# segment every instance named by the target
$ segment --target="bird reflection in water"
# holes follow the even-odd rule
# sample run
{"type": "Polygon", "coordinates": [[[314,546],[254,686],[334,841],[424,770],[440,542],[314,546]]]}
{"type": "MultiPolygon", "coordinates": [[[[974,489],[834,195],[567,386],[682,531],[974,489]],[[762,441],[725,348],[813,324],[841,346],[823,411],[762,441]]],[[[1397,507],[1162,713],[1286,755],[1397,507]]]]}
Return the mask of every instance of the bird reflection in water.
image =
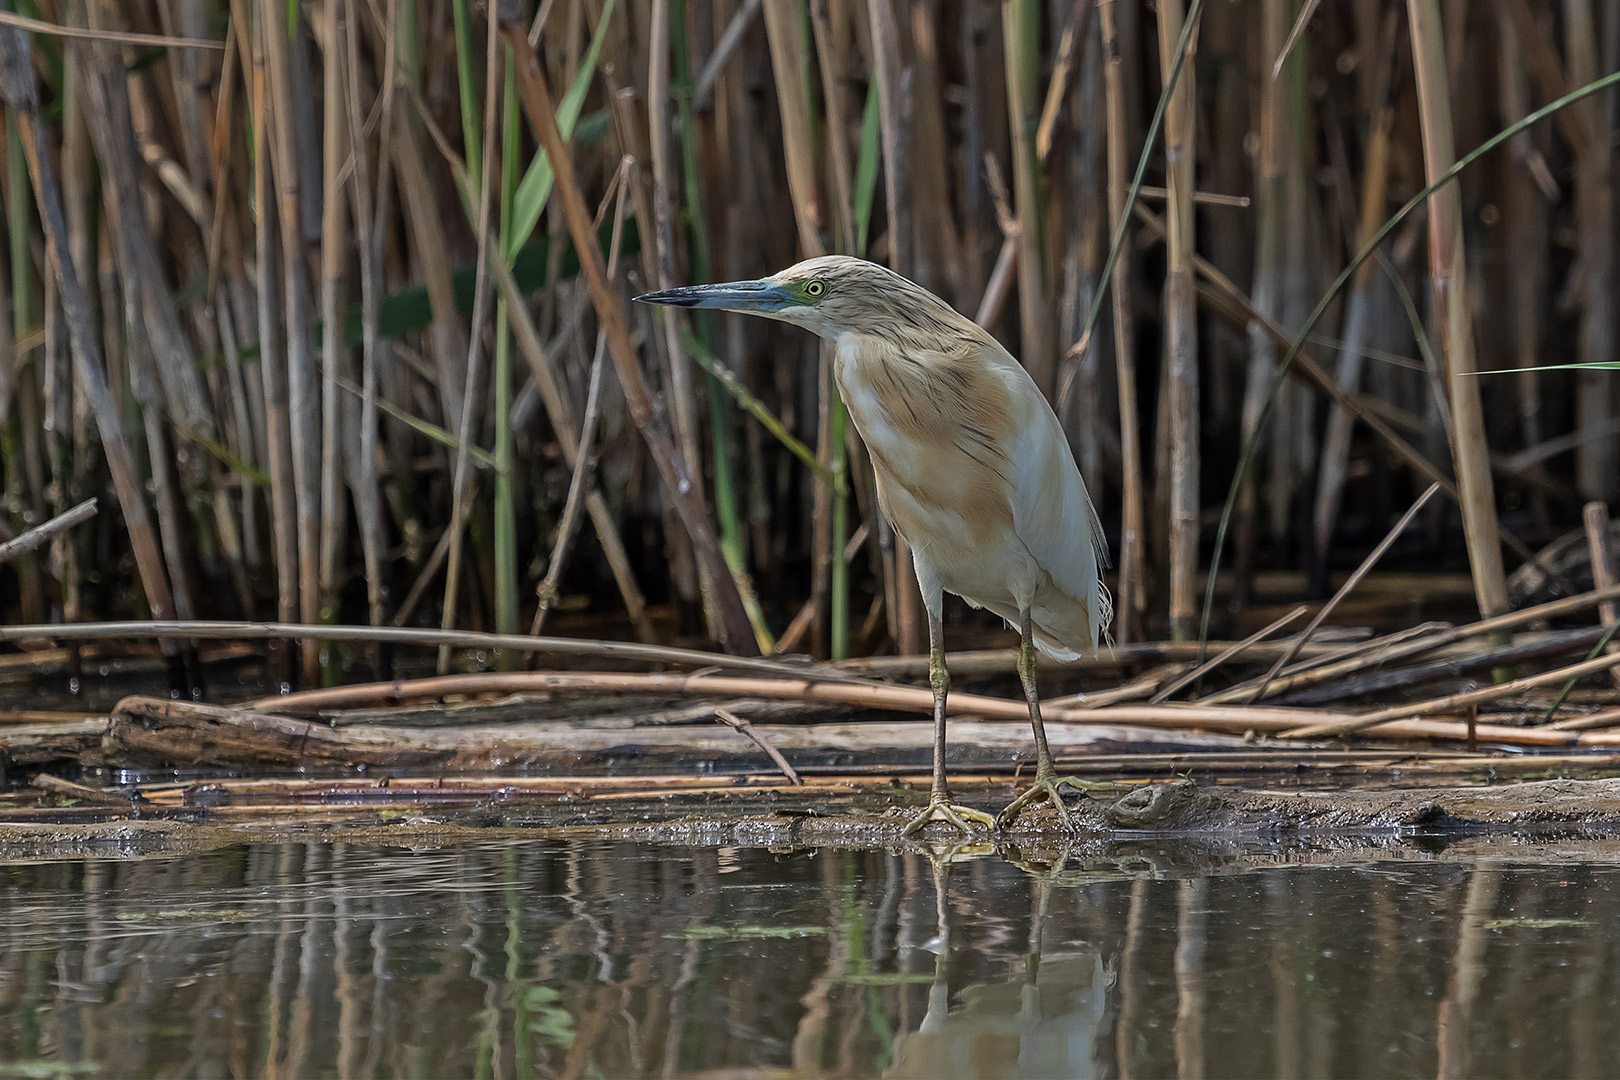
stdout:
{"type": "Polygon", "coordinates": [[[952,909],[949,886],[952,865],[990,853],[987,846],[957,845],[930,848],[937,913],[936,964],[925,1014],[917,1030],[897,1039],[894,1064],[884,1075],[901,1080],[905,1078],[1086,1077],[1109,1071],[1101,1054],[1112,1046],[1106,1037],[1109,977],[1100,949],[1068,944],[1048,954],[1044,937],[1047,909],[1055,878],[1067,860],[1066,849],[1054,858],[1024,858],[1014,850],[1003,854],[1033,878],[1028,944],[1021,977],[965,986],[953,996],[949,978],[952,959],[952,909]]]}

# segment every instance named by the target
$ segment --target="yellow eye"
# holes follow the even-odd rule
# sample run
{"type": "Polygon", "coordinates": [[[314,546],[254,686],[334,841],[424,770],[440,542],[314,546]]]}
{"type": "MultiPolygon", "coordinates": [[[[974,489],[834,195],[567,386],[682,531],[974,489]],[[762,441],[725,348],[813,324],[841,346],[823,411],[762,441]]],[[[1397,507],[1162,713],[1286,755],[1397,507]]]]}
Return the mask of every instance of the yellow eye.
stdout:
{"type": "Polygon", "coordinates": [[[825,283],[818,279],[813,279],[806,284],[804,288],[805,295],[810,298],[814,299],[822,297],[826,293],[827,289],[825,283]]]}

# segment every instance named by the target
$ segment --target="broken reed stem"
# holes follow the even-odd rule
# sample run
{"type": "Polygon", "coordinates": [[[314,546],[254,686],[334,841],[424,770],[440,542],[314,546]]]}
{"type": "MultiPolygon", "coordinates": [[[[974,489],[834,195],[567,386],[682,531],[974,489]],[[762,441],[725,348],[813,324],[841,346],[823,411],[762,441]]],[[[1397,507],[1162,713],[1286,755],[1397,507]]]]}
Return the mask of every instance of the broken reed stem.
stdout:
{"type": "MultiPolygon", "coordinates": [[[[1606,599],[1620,598],[1620,586],[1613,589],[1566,598],[1458,627],[1418,635],[1387,650],[1379,650],[1377,642],[1359,643],[1348,658],[1275,680],[1266,696],[1276,696],[1284,692],[1326,682],[1366,666],[1369,662],[1388,663],[1421,655],[1457,642],[1483,636],[1493,636],[1537,621],[1566,616],[1589,608],[1606,599]]],[[[1217,703],[1248,697],[1252,692],[1252,686],[1239,686],[1205,698],[1205,703],[1217,703]]]]}
{"type": "MultiPolygon", "coordinates": [[[[1248,637],[1235,643],[1164,687],[1149,699],[1151,704],[1157,704],[1166,700],[1185,687],[1195,683],[1233,657],[1238,655],[1295,620],[1308,610],[1308,606],[1300,605],[1248,637]]],[[[1280,656],[1267,679],[1271,678],[1288,661],[1293,659],[1304,645],[1309,634],[1309,629],[1280,656]]],[[[1257,692],[1254,701],[1261,695],[1257,692]]]]}
{"type": "Polygon", "coordinates": [[[664,646],[578,638],[503,635],[464,630],[330,624],[311,625],[264,622],[148,620],[142,621],[0,626],[0,642],[102,640],[150,638],[161,642],[188,638],[236,641],[297,640],[312,637],[335,641],[378,642],[426,647],[444,647],[619,659],[650,663],[674,663],[760,673],[798,680],[810,678],[853,684],[869,684],[863,676],[818,664],[744,657],[664,646]]]}
{"type": "Polygon", "coordinates": [[[714,711],[718,722],[725,724],[746,737],[767,754],[783,773],[791,785],[802,786],[804,781],[782,754],[759,734],[747,720],[737,716],[726,708],[716,707],[714,711]]]}
{"type": "MultiPolygon", "coordinates": [[[[1594,660],[1607,649],[1611,658],[1619,658],[1611,643],[1620,627],[1620,623],[1611,623],[1587,656],[1587,663],[1594,660]]],[[[1558,711],[1574,688],[1578,675],[1572,674],[1559,691],[1541,721],[1543,725],[1551,724],[1558,711]]],[[[1611,667],[1610,672],[1612,682],[1618,669],[1611,667]]]]}
{"type": "Polygon", "coordinates": [[[1364,730],[1387,722],[1470,707],[1527,690],[1611,669],[1620,664],[1620,654],[1599,657],[1561,668],[1470,692],[1382,709],[1348,720],[1309,724],[1283,733],[1289,738],[1316,738],[1336,736],[1364,730]]]}
{"type": "MultiPolygon", "coordinates": [[[[1607,505],[1599,500],[1587,504],[1583,509],[1583,523],[1587,539],[1589,559],[1592,570],[1594,589],[1601,590],[1613,587],[1616,582],[1613,558],[1608,546],[1609,520],[1607,505]]],[[[1606,601],[1599,606],[1600,621],[1611,627],[1620,624],[1620,605],[1613,601],[1606,601]]],[[[1610,673],[1616,686],[1620,688],[1620,670],[1610,673]]]]}
{"type": "Polygon", "coordinates": [[[97,499],[91,497],[70,509],[0,545],[0,563],[7,562],[48,543],[59,534],[95,516],[97,509],[97,499]]]}
{"type": "Polygon", "coordinates": [[[1440,489],[1439,484],[1432,484],[1408,509],[1310,622],[1289,651],[1280,656],[1261,681],[1250,702],[1260,701],[1270,683],[1292,660],[1331,614],[1380,560],[1420,511],[1440,489]]]}

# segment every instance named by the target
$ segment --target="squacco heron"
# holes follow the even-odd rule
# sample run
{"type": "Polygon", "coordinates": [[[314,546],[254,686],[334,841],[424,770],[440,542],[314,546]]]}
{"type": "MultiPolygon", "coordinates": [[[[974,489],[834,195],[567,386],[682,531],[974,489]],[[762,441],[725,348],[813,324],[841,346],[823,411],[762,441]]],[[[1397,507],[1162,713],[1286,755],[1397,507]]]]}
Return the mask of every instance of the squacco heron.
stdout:
{"type": "Polygon", "coordinates": [[[1044,730],[1035,678],[1036,650],[1061,661],[1094,654],[1111,616],[1111,602],[1098,576],[1107,544],[1058,418],[1027,372],[991,335],[935,295],[880,265],[843,255],[812,258],[761,280],[683,287],[636,297],[645,302],[747,313],[800,325],[835,345],[834,374],[847,409],[873,460],[879,506],[909,546],[928,619],[935,730],[931,803],[906,829],[908,835],[939,819],[963,831],[1006,824],[1034,802],[1050,801],[1066,830],[1074,826],[1061,796],[1064,785],[1084,790],[1084,782],[1057,774],[1044,730]],[[1022,635],[1017,664],[1029,710],[1037,753],[1035,782],[996,818],[952,802],[946,780],[946,706],[949,681],[943,642],[942,605],[946,591],[999,615],[1022,635]]]}

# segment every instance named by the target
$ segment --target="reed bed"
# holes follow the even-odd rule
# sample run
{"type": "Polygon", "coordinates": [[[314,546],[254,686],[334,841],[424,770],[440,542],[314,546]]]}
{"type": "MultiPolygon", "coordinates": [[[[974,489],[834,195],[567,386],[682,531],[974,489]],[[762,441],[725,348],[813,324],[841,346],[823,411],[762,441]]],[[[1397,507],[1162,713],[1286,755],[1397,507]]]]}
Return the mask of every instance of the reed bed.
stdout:
{"type": "MultiPolygon", "coordinates": [[[[870,472],[814,340],[763,323],[631,307],[629,295],[674,284],[759,276],[824,250],[864,255],[905,272],[996,332],[1051,395],[1114,542],[1119,643],[1199,635],[1199,578],[1225,557],[1238,575],[1210,630],[1237,638],[1277,613],[1238,617],[1258,567],[1306,571],[1312,600],[1375,547],[1393,564],[1468,570],[1481,616],[1497,616],[1531,598],[1506,572],[1589,517],[1590,557],[1532,566],[1544,594],[1612,583],[1606,505],[1617,495],[1620,380],[1604,371],[1536,368],[1614,362],[1612,166],[1616,12],[1595,0],[1452,7],[1425,0],[1285,5],[774,0],[550,0],[477,6],[466,0],[337,0],[289,5],[217,0],[22,0],[2,14],[6,239],[0,274],[0,542],[98,497],[100,513],[18,548],[0,577],[0,619],[30,625],[147,618],[488,631],[507,640],[567,617],[596,636],[830,659],[918,648],[920,615],[907,552],[878,514],[870,472]],[[1468,152],[1563,95],[1606,87],[1521,128],[1475,161],[1468,152]],[[1401,516],[1434,483],[1445,496],[1401,516]]],[[[306,635],[286,681],[312,687],[343,680],[347,665],[387,675],[396,642],[306,635]]],[[[178,672],[192,639],[161,637],[178,672]]]]}

